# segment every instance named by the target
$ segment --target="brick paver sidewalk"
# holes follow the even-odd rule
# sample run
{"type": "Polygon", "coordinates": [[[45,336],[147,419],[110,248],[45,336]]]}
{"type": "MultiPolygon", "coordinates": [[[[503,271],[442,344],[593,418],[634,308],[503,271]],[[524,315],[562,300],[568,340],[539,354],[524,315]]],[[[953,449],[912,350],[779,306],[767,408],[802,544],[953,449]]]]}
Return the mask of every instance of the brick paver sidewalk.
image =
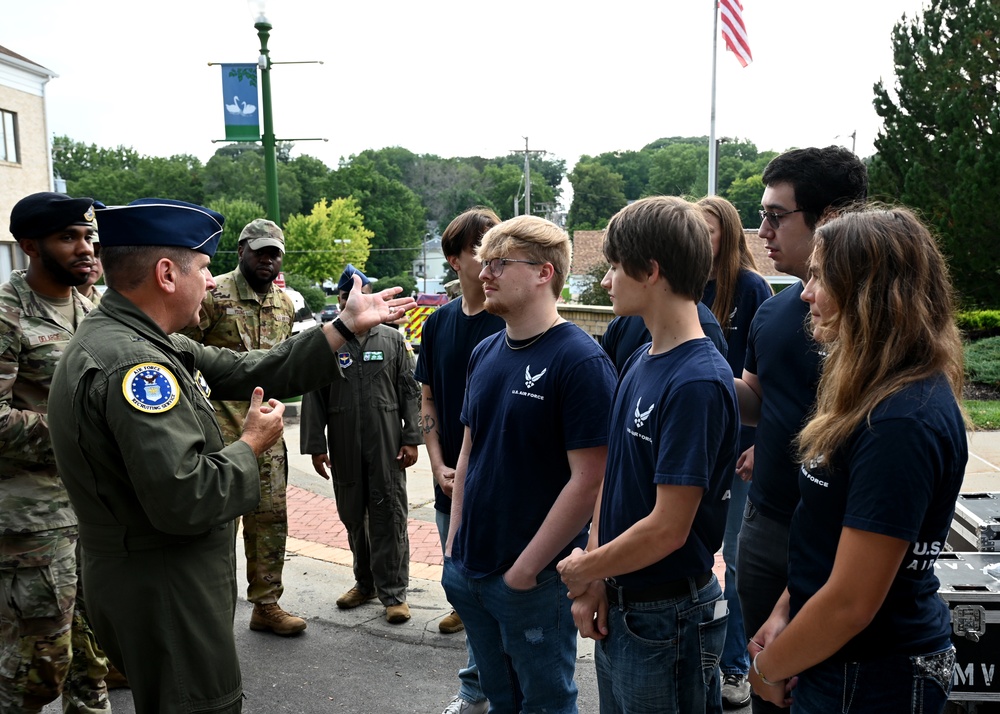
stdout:
{"type": "MultiPolygon", "coordinates": [[[[287,488],[288,530],[289,538],[312,544],[317,544],[339,552],[330,553],[314,548],[308,549],[290,541],[288,550],[320,559],[347,565],[352,563],[346,528],[339,518],[334,498],[317,494],[290,484],[287,488]]],[[[410,545],[410,576],[418,578],[440,580],[443,558],[436,524],[411,518],[407,520],[410,545]]]]}
{"type": "MultiPolygon", "coordinates": [[[[289,538],[288,550],[319,559],[350,566],[352,562],[346,529],[339,517],[334,499],[289,484],[287,491],[289,538]]],[[[410,577],[440,581],[443,559],[436,525],[430,522],[411,518],[407,520],[410,543],[410,577]]],[[[717,554],[713,570],[722,583],[724,575],[724,566],[721,554],[717,554]]]]}

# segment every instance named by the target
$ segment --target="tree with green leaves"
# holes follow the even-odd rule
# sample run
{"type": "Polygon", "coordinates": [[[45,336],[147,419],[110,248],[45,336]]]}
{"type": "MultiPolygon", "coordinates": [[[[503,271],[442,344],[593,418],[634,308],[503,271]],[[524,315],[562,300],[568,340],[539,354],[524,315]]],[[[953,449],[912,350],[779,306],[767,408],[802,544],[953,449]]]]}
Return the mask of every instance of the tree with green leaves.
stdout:
{"type": "Polygon", "coordinates": [[[600,283],[611,266],[606,262],[600,262],[587,271],[586,276],[588,283],[581,292],[578,299],[579,303],[585,305],[591,305],[612,306],[609,292],[600,283]]]}
{"type": "MultiPolygon", "coordinates": [[[[509,163],[500,165],[490,164],[483,169],[483,192],[486,197],[486,206],[493,209],[503,221],[514,217],[514,198],[518,198],[518,215],[524,213],[524,166],[509,163]]],[[[542,215],[542,205],[555,203],[556,194],[548,184],[542,174],[531,173],[531,214],[542,215]]]]}
{"type": "Polygon", "coordinates": [[[667,145],[654,152],[652,156],[652,164],[649,170],[649,184],[647,188],[647,195],[664,195],[684,197],[702,197],[707,191],[708,175],[708,140],[703,144],[680,142],[667,145]]]}
{"type": "Polygon", "coordinates": [[[646,195],[649,182],[649,175],[652,162],[652,152],[645,150],[637,151],[630,150],[603,153],[593,158],[585,155],[580,158],[579,162],[597,163],[607,167],[613,172],[621,175],[624,181],[624,194],[627,200],[634,201],[646,195]]]}
{"type": "Polygon", "coordinates": [[[403,274],[410,271],[414,260],[419,252],[426,230],[425,211],[417,195],[398,180],[384,176],[378,171],[374,161],[367,157],[352,157],[332,173],[329,180],[329,196],[342,197],[353,196],[360,206],[364,219],[364,226],[372,232],[367,274],[372,277],[403,274]]]}
{"type": "Polygon", "coordinates": [[[140,156],[133,148],[121,146],[113,149],[100,148],[94,144],[88,145],[73,140],[66,136],[55,136],[52,145],[53,169],[57,176],[66,180],[68,185],[83,178],[92,172],[104,169],[119,171],[129,171],[135,169],[140,156]]]}
{"type": "Polygon", "coordinates": [[[66,191],[72,195],[92,197],[108,205],[123,205],[141,197],[159,196],[201,204],[205,198],[201,182],[203,166],[196,157],[189,155],[176,155],[168,158],[144,156],[127,147],[120,146],[114,149],[105,149],[76,142],[63,135],[53,139],[53,166],[55,173],[66,181],[66,191]]]}
{"type": "Polygon", "coordinates": [[[211,270],[213,274],[220,275],[234,270],[238,264],[238,255],[237,250],[239,236],[245,226],[254,220],[264,217],[264,209],[260,204],[242,199],[229,200],[225,199],[217,199],[209,203],[207,207],[221,214],[225,219],[224,228],[216,252],[211,261],[211,270]]]}
{"type": "Polygon", "coordinates": [[[333,276],[338,276],[348,262],[363,270],[369,258],[370,241],[375,233],[365,227],[364,219],[357,201],[351,197],[329,200],[320,200],[309,215],[296,214],[287,221],[285,229],[286,250],[283,267],[288,271],[307,276],[318,283],[333,276]]]}
{"type": "Polygon", "coordinates": [[[573,188],[573,200],[567,218],[567,229],[571,232],[577,230],[603,230],[611,217],[628,203],[624,191],[625,183],[623,177],[600,163],[579,161],[569,175],[569,180],[573,188]]]}
{"type": "Polygon", "coordinates": [[[765,188],[760,174],[756,174],[748,178],[740,178],[731,182],[723,197],[730,201],[736,208],[739,213],[743,228],[757,228],[760,224],[759,209],[762,196],[765,188]]]}
{"type": "Polygon", "coordinates": [[[896,81],[892,93],[881,81],[875,85],[875,109],[885,123],[875,142],[877,153],[870,165],[871,195],[913,206],[939,234],[961,302],[971,305],[1000,306],[1000,217],[995,208],[1000,202],[1000,6],[996,0],[931,0],[920,16],[909,20],[905,15],[893,30],[892,38],[896,81]]]}
{"type": "MultiPolygon", "coordinates": [[[[243,199],[267,206],[263,149],[254,143],[228,144],[219,148],[206,164],[203,171],[204,201],[220,199],[243,199]]],[[[295,170],[286,162],[278,162],[277,169],[279,203],[281,223],[285,223],[290,215],[302,212],[302,191],[295,170]]]]}

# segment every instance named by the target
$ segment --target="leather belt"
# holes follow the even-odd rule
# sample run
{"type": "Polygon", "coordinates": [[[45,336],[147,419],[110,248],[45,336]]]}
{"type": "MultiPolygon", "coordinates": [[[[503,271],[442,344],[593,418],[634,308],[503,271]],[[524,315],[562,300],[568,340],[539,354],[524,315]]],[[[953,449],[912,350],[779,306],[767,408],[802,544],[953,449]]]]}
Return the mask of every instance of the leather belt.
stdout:
{"type": "Polygon", "coordinates": [[[613,577],[605,580],[606,590],[609,604],[626,607],[631,604],[651,602],[672,599],[691,594],[693,582],[694,590],[699,590],[710,582],[715,575],[711,571],[695,576],[677,579],[646,588],[631,588],[619,586],[613,577]]]}

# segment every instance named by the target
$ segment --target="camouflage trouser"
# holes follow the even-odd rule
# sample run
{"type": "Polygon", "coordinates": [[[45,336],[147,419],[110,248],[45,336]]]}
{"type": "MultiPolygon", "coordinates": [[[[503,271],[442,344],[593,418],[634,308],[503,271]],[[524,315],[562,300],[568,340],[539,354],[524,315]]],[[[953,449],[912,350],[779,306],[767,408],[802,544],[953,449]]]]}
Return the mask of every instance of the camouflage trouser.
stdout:
{"type": "Polygon", "coordinates": [[[259,460],[261,498],[256,511],[243,516],[243,533],[245,553],[247,559],[248,601],[257,604],[277,602],[283,592],[282,575],[288,530],[286,496],[287,472],[287,458],[285,449],[272,448],[263,454],[259,460]]]}
{"type": "Polygon", "coordinates": [[[80,592],[80,604],[76,608],[78,576],[76,549],[78,532],[75,527],[22,536],[0,536],[0,693],[0,713],[37,712],[46,704],[62,696],[64,712],[76,713],[107,712],[111,708],[104,682],[108,664],[87,622],[80,592]]]}

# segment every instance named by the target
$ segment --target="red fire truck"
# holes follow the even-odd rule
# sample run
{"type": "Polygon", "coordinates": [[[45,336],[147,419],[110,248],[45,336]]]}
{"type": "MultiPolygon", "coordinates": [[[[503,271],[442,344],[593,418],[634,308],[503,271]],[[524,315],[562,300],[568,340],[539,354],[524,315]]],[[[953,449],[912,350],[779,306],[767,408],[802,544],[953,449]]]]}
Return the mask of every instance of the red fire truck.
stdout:
{"type": "Polygon", "coordinates": [[[408,321],[404,328],[404,337],[408,340],[415,350],[419,350],[423,325],[429,315],[449,301],[448,295],[443,293],[437,294],[418,293],[415,298],[417,307],[407,313],[408,321]]]}

